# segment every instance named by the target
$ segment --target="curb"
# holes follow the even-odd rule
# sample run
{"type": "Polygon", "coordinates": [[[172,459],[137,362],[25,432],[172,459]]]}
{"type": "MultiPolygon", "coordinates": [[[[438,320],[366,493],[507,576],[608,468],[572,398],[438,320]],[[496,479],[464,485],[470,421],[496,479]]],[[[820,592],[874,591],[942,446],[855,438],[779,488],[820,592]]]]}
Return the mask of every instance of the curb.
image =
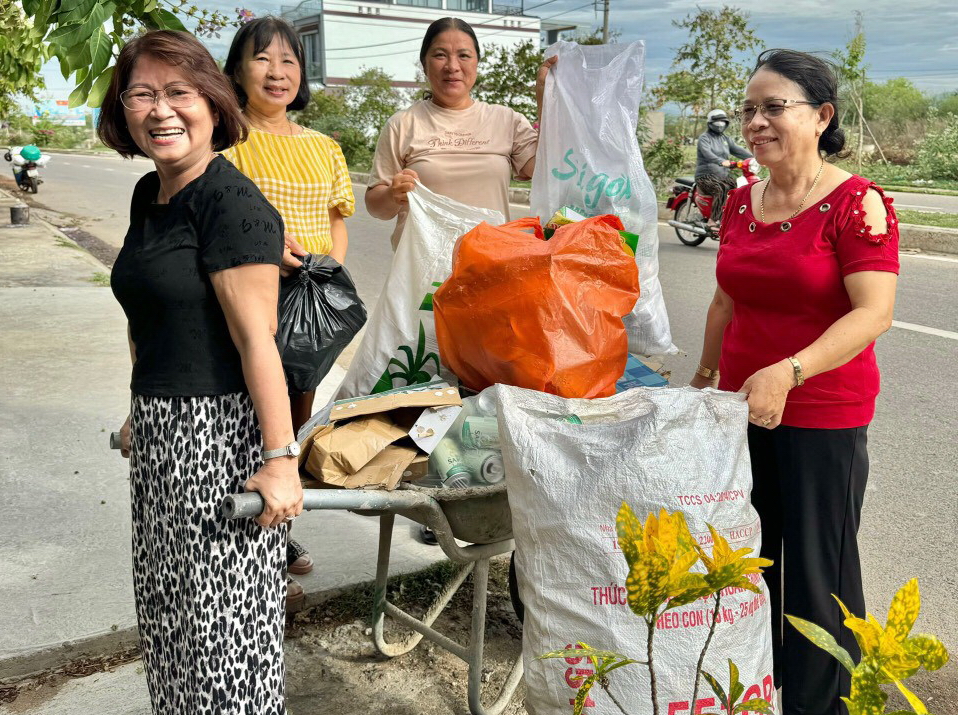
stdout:
{"type": "MultiPolygon", "coordinates": [[[[21,680],[61,668],[71,663],[85,659],[109,657],[118,652],[139,646],[138,625],[131,625],[95,633],[85,637],[42,646],[33,650],[6,657],[0,657],[0,686],[12,684],[21,680]]],[[[375,580],[367,580],[326,589],[306,590],[304,607],[299,612],[314,608],[332,599],[359,588],[372,585],[375,580]]],[[[404,570],[396,570],[392,575],[399,575],[404,570]]]]}

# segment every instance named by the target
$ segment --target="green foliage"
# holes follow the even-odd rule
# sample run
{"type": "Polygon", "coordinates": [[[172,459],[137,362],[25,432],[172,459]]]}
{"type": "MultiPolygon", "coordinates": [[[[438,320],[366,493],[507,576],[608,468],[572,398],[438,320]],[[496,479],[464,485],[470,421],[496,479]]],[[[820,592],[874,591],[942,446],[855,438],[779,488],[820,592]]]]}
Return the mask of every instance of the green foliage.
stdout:
{"type": "MultiPolygon", "coordinates": [[[[64,79],[74,78],[76,86],[69,98],[71,108],[86,104],[92,107],[99,106],[112,75],[112,65],[119,50],[131,36],[145,29],[187,30],[184,21],[190,21],[197,35],[216,35],[224,27],[237,26],[252,16],[248,11],[237,9],[237,16],[232,18],[220,12],[201,9],[182,0],[22,0],[22,6],[33,27],[40,29],[43,53],[58,60],[64,79]]],[[[4,52],[0,47],[0,63],[5,63],[4,52]]],[[[6,63],[1,68],[6,76],[6,63]]]]}
{"type": "Polygon", "coordinates": [[[5,117],[17,111],[17,105],[14,99],[15,95],[22,94],[34,100],[36,90],[44,88],[44,80],[40,73],[46,54],[42,44],[42,26],[28,20],[19,3],[9,0],[0,0],[0,117],[5,117]]]}
{"type": "Polygon", "coordinates": [[[748,13],[724,4],[720,9],[697,8],[697,12],[671,24],[688,32],[688,41],[678,48],[672,65],[673,71],[660,79],[658,86],[652,89],[652,95],[659,106],[667,102],[674,102],[701,115],[713,108],[720,107],[729,111],[740,102],[752,66],[735,60],[744,56],[751,59],[760,41],[750,25],[748,13]]]}
{"type": "Polygon", "coordinates": [[[593,674],[584,679],[579,687],[573,705],[573,715],[581,715],[589,693],[593,686],[598,683],[610,696],[622,712],[625,711],[609,690],[608,674],[623,666],[641,662],[613,651],[598,651],[587,644],[579,642],[576,647],[553,651],[537,657],[539,659],[562,658],[588,658],[594,669],[593,674]]]}
{"type": "Polygon", "coordinates": [[[893,683],[903,695],[916,714],[925,715],[929,712],[920,699],[905,686],[904,681],[923,668],[929,671],[939,670],[949,661],[948,649],[934,636],[925,634],[909,636],[920,612],[921,602],[917,579],[912,579],[901,588],[892,600],[884,628],[870,613],[862,619],[851,613],[839,599],[835,597],[845,617],[845,626],[853,632],[861,651],[861,661],[856,665],[847,652],[838,646],[834,638],[817,626],[792,616],[786,616],[795,627],[815,644],[836,657],[851,674],[852,683],[849,697],[842,699],[848,707],[850,715],[884,715],[887,697],[880,685],[893,683]]]}
{"type": "MultiPolygon", "coordinates": [[[[760,713],[764,715],[774,715],[771,704],[763,698],[755,698],[739,703],[738,701],[745,691],[745,687],[740,681],[738,668],[730,658],[728,662],[729,670],[729,688],[727,692],[715,677],[708,673],[702,673],[703,677],[709,684],[719,701],[721,707],[727,715],[736,715],[745,711],[760,713]]],[[[716,715],[716,713],[703,713],[703,715],[716,715]]]]}
{"type": "Polygon", "coordinates": [[[323,133],[332,138],[340,145],[348,166],[352,170],[366,170],[371,166],[372,148],[369,137],[357,127],[350,115],[350,111],[342,94],[326,92],[318,89],[312,94],[310,103],[301,111],[294,113],[293,118],[297,123],[323,133]]]}
{"type": "Polygon", "coordinates": [[[910,120],[922,119],[927,115],[931,102],[910,80],[903,78],[895,78],[883,83],[866,82],[863,94],[863,108],[865,119],[869,121],[880,119],[900,124],[910,120]]]}
{"type": "Polygon", "coordinates": [[[950,115],[943,127],[939,130],[931,132],[926,136],[919,146],[916,159],[917,167],[929,177],[953,180],[958,181],[958,115],[950,115]]]}
{"type": "Polygon", "coordinates": [[[663,138],[652,143],[644,149],[643,154],[645,168],[655,184],[657,191],[666,190],[675,177],[680,174],[686,163],[685,153],[680,145],[673,139],[663,138]]]}
{"type": "MultiPolygon", "coordinates": [[[[591,32],[585,33],[566,33],[562,38],[563,40],[575,42],[581,45],[597,45],[606,44],[602,38],[603,32],[601,27],[595,27],[591,32]]],[[[608,44],[612,44],[616,43],[623,33],[619,30],[615,29],[610,29],[609,33],[608,44]]]]}
{"type": "Polygon", "coordinates": [[[940,115],[954,115],[958,116],[958,92],[954,92],[937,97],[933,102],[934,110],[940,115]]]}
{"type": "Polygon", "coordinates": [[[478,71],[478,80],[472,95],[477,99],[488,103],[505,105],[524,115],[531,121],[536,121],[535,83],[537,73],[542,61],[542,53],[535,42],[527,41],[518,45],[506,46],[494,46],[487,48],[479,64],[478,71]]]}
{"type": "Polygon", "coordinates": [[[346,90],[345,99],[353,125],[369,137],[375,138],[392,115],[404,106],[404,96],[391,85],[391,77],[379,68],[369,68],[363,67],[359,75],[352,77],[346,90]]]}

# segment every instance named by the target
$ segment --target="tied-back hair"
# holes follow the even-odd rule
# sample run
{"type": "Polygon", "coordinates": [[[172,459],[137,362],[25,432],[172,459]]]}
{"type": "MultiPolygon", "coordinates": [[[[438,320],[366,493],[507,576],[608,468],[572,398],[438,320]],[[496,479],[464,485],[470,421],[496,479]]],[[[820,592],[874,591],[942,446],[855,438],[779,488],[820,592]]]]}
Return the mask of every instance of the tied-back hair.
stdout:
{"type": "Polygon", "coordinates": [[[179,31],[155,30],[129,41],[120,51],[111,81],[103,100],[97,126],[97,135],[103,143],[127,158],[147,155],[133,140],[128,129],[120,94],[127,89],[137,61],[145,55],[182,69],[190,84],[201,92],[200,100],[208,101],[214,115],[218,120],[212,134],[212,147],[214,151],[222,151],[246,139],[248,131],[246,123],[229,82],[221,73],[209,52],[191,33],[179,31]]]}
{"type": "Polygon", "coordinates": [[[295,111],[304,109],[310,101],[310,91],[306,73],[305,53],[301,40],[293,27],[284,19],[271,16],[267,16],[250,21],[243,25],[233,38],[223,70],[224,74],[230,79],[241,107],[245,108],[248,98],[237,77],[237,70],[243,59],[248,45],[252,56],[265,50],[278,35],[292,50],[300,67],[300,84],[295,98],[287,107],[287,111],[295,111]]]}
{"type": "Polygon", "coordinates": [[[752,76],[761,69],[772,71],[794,82],[801,87],[807,101],[812,102],[816,107],[828,103],[833,105],[835,112],[831,120],[819,139],[818,148],[828,156],[835,156],[842,158],[848,154],[845,150],[846,135],[839,125],[840,100],[838,94],[837,72],[833,63],[811,54],[788,49],[770,49],[761,53],[752,72],[752,76]]]}
{"type": "MultiPolygon", "coordinates": [[[[422,42],[419,55],[420,63],[424,71],[426,66],[426,56],[433,43],[438,35],[448,30],[457,30],[466,34],[471,38],[476,52],[477,60],[481,59],[481,52],[479,43],[474,30],[469,24],[460,18],[444,17],[431,23],[427,29],[422,42]]],[[[430,99],[433,95],[429,89],[424,89],[423,94],[423,99],[430,99]]]]}

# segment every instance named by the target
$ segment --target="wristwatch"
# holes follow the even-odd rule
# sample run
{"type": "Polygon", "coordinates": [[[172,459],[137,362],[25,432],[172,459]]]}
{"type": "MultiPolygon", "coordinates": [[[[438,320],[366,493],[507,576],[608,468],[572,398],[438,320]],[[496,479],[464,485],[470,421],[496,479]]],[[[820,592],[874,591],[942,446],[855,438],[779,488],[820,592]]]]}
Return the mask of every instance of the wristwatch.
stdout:
{"type": "Polygon", "coordinates": [[[264,460],[272,459],[282,457],[298,457],[300,454],[300,444],[296,441],[294,441],[284,447],[272,450],[264,450],[263,455],[262,454],[264,460]]]}

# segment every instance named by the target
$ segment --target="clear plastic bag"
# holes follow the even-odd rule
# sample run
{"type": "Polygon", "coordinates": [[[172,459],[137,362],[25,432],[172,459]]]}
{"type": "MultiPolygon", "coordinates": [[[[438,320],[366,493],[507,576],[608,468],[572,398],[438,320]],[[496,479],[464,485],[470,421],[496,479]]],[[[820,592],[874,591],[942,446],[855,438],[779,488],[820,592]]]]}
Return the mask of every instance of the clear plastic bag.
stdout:
{"type": "Polygon", "coordinates": [[[658,275],[657,205],[654,190],[644,167],[636,133],[644,75],[644,42],[616,45],[581,46],[573,42],[558,42],[547,49],[544,57],[558,56],[558,62],[546,78],[537,156],[530,198],[532,212],[545,223],[556,210],[566,206],[585,216],[614,214],[622,220],[625,230],[639,236],[635,254],[642,294],[631,313],[624,318],[629,338],[629,351],[641,354],[658,354],[674,352],[666,307],[658,275]]]}

